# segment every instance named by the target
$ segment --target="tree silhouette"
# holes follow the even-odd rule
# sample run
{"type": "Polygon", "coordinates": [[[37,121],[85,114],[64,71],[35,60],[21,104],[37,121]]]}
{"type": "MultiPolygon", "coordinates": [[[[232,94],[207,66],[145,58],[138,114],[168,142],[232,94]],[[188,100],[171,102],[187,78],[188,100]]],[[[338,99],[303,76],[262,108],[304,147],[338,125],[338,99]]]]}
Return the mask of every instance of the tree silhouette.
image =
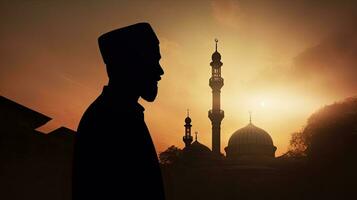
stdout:
{"type": "Polygon", "coordinates": [[[353,97],[340,102],[325,106],[310,116],[304,129],[300,132],[293,133],[290,143],[289,153],[294,154],[307,155],[313,159],[327,159],[331,160],[336,159],[342,159],[352,155],[357,149],[357,98],[353,97]]]}
{"type": "Polygon", "coordinates": [[[177,147],[173,145],[166,150],[160,153],[159,154],[159,159],[161,164],[164,165],[170,165],[176,163],[178,161],[179,157],[181,154],[182,150],[177,147]]]}
{"type": "Polygon", "coordinates": [[[296,132],[292,133],[288,150],[286,154],[285,155],[289,157],[302,157],[306,156],[306,148],[307,148],[304,137],[302,132],[296,132]]]}
{"type": "Polygon", "coordinates": [[[306,125],[301,132],[293,133],[291,138],[289,151],[285,155],[292,157],[295,155],[306,155],[306,165],[300,169],[299,177],[297,177],[296,188],[300,188],[308,194],[311,199],[343,199],[355,194],[355,182],[357,175],[357,108],[357,98],[354,97],[326,106],[314,113],[309,117],[306,125]]]}

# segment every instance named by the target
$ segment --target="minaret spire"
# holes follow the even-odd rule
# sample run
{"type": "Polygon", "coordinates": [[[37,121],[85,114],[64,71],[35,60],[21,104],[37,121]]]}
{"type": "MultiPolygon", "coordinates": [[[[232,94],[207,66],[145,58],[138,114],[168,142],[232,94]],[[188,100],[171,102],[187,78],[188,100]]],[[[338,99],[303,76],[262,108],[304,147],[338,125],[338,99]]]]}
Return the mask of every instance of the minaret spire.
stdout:
{"type": "Polygon", "coordinates": [[[221,121],[223,120],[224,116],[224,112],[221,108],[220,99],[221,88],[222,88],[224,84],[223,81],[224,81],[222,77],[221,76],[221,67],[223,64],[221,61],[221,54],[217,51],[217,47],[218,39],[215,39],[215,51],[212,55],[212,61],[210,64],[212,72],[211,78],[209,80],[209,85],[212,89],[212,109],[208,111],[208,116],[211,121],[212,125],[212,149],[213,153],[220,156],[221,155],[220,148],[220,142],[221,121]]]}
{"type": "Polygon", "coordinates": [[[198,137],[197,138],[198,132],[197,130],[195,133],[195,141],[199,140],[197,139],[198,137]]]}
{"type": "Polygon", "coordinates": [[[252,124],[251,115],[252,117],[252,112],[250,110],[249,113],[249,123],[252,124]]]}
{"type": "Polygon", "coordinates": [[[217,53],[217,47],[218,39],[216,37],[215,40],[214,40],[216,44],[215,45],[215,50],[217,53]]]}
{"type": "Polygon", "coordinates": [[[191,133],[191,127],[192,127],[191,123],[192,121],[190,117],[189,116],[189,109],[187,109],[187,117],[185,119],[185,126],[184,124],[185,130],[185,135],[183,136],[183,140],[185,144],[185,147],[187,147],[192,144],[193,139],[191,133]]]}

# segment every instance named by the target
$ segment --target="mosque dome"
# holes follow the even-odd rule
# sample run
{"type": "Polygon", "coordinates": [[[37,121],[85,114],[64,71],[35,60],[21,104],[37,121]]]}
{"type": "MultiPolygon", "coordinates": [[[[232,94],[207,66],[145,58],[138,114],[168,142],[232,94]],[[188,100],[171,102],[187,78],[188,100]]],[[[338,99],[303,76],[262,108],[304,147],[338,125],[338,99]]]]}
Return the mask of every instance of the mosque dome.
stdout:
{"type": "Polygon", "coordinates": [[[264,130],[250,123],[248,125],[238,130],[233,133],[229,140],[228,145],[225,149],[228,158],[237,158],[243,156],[260,156],[275,157],[276,148],[273,144],[273,141],[270,135],[264,130]]]}

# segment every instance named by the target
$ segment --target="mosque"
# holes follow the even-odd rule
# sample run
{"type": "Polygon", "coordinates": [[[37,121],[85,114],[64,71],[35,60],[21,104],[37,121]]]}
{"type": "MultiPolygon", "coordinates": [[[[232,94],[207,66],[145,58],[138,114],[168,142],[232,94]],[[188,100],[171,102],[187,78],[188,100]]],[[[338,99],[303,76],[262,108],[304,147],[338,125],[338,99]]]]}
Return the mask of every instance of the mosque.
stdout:
{"type": "Polygon", "coordinates": [[[221,148],[221,123],[224,117],[224,112],[221,108],[220,97],[221,89],[224,84],[224,80],[221,75],[221,68],[223,64],[221,61],[221,55],[217,50],[218,39],[215,39],[216,44],[215,51],[212,55],[212,61],[210,65],[212,69],[212,74],[209,80],[209,85],[212,89],[212,108],[207,112],[212,125],[212,150],[198,141],[196,131],[195,141],[193,141],[193,137],[191,133],[192,122],[188,112],[185,121],[185,133],[183,137],[183,141],[185,144],[183,151],[183,160],[190,162],[198,162],[205,163],[216,159],[231,161],[239,161],[241,162],[263,160],[274,160],[276,148],[270,135],[264,130],[258,127],[252,123],[251,118],[249,122],[246,126],[239,129],[232,134],[228,142],[228,146],[224,148],[226,154],[225,158],[220,150],[221,148]]]}

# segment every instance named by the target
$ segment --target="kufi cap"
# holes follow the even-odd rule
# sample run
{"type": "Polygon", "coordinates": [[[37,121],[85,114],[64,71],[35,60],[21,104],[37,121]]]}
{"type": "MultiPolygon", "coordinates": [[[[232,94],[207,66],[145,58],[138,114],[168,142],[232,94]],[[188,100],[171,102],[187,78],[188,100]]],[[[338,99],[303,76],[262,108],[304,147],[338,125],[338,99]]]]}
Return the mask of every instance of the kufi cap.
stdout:
{"type": "Polygon", "coordinates": [[[132,25],[117,29],[101,35],[98,39],[99,47],[105,64],[117,63],[130,56],[131,58],[137,55],[145,55],[152,50],[153,46],[156,46],[160,43],[154,31],[149,23],[138,23],[132,25]]]}

